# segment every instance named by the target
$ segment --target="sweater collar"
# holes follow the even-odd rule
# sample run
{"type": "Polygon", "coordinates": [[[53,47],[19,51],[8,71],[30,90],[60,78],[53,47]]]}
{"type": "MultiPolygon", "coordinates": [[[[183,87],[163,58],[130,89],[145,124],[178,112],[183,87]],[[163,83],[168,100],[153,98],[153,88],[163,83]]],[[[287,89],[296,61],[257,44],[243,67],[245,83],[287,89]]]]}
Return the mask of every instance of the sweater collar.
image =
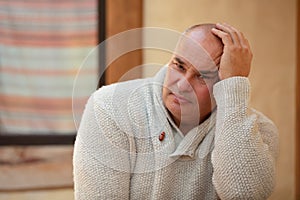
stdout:
{"type": "MultiPolygon", "coordinates": [[[[210,133],[215,124],[216,111],[213,111],[208,119],[207,119],[199,125],[188,132],[180,143],[176,149],[170,156],[171,157],[183,156],[187,156],[191,158],[194,158],[198,147],[203,140],[207,135],[209,133],[210,133]]],[[[204,151],[208,152],[209,150],[210,145],[208,145],[206,150],[204,151]]]]}

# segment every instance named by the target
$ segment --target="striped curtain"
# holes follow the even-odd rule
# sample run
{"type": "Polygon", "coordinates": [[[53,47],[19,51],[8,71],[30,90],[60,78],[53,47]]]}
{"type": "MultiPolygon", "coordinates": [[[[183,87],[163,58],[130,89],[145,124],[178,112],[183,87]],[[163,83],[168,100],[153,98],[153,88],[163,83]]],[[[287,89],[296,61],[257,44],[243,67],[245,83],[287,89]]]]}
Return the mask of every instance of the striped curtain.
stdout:
{"type": "MultiPolygon", "coordinates": [[[[97,0],[0,0],[0,134],[6,133],[10,134],[55,133],[75,133],[75,128],[72,111],[72,93],[74,81],[77,73],[83,61],[88,54],[97,44],[97,0]]],[[[97,76],[97,57],[93,60],[88,62],[87,66],[82,67],[80,73],[80,90],[75,94],[76,102],[84,102],[90,94],[91,88],[96,88],[97,76]]]]}

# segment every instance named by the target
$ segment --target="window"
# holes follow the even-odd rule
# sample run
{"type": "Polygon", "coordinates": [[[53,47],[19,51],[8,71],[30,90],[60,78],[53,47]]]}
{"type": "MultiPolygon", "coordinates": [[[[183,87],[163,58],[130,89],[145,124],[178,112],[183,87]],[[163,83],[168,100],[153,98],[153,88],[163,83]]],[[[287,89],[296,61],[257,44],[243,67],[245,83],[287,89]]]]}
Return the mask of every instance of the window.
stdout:
{"type": "MultiPolygon", "coordinates": [[[[77,92],[76,95],[72,94],[73,84],[79,68],[87,55],[97,44],[105,39],[105,0],[77,1],[64,0],[60,1],[44,0],[45,1],[33,0],[29,1],[18,0],[14,1],[0,1],[0,8],[0,123],[0,145],[34,145],[73,144],[75,138],[76,128],[74,124],[72,109],[72,96],[75,103],[80,101],[83,105],[90,94],[90,88],[97,88],[99,67],[104,61],[104,54],[92,62],[90,62],[80,69],[81,79],[81,92],[77,92]]],[[[99,84],[104,84],[103,76],[99,84]]]]}

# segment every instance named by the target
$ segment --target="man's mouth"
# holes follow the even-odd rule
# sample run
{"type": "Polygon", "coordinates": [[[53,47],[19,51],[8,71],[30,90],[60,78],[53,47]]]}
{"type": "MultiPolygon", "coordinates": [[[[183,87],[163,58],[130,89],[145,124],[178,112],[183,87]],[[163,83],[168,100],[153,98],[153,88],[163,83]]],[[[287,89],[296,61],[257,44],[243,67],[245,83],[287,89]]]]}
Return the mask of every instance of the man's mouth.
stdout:
{"type": "Polygon", "coordinates": [[[181,104],[187,103],[191,103],[191,101],[185,97],[179,94],[175,93],[171,93],[171,95],[173,95],[175,99],[175,101],[176,101],[181,104]]]}

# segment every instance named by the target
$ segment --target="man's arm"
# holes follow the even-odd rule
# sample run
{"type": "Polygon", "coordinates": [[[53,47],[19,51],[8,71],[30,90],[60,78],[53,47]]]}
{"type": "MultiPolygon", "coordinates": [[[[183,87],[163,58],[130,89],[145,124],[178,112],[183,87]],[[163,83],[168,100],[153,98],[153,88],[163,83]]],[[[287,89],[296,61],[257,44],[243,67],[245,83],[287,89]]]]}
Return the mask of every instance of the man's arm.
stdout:
{"type": "Polygon", "coordinates": [[[74,168],[75,199],[79,200],[112,199],[129,199],[130,175],[129,142],[128,137],[121,131],[108,113],[98,104],[93,94],[90,98],[86,106],[78,132],[75,144],[73,164],[74,168]]]}
{"type": "Polygon", "coordinates": [[[212,156],[212,161],[214,170],[213,177],[213,182],[219,196],[223,199],[266,199],[272,192],[275,181],[275,163],[278,145],[277,129],[272,122],[262,115],[252,111],[249,107],[250,88],[250,84],[247,77],[250,72],[252,54],[249,43],[242,33],[233,27],[227,24],[217,24],[216,28],[211,31],[222,40],[224,47],[219,69],[219,77],[221,81],[214,86],[214,94],[217,104],[217,117],[215,141],[215,147],[212,156]]]}
{"type": "Polygon", "coordinates": [[[273,123],[265,117],[253,111],[248,107],[249,93],[249,83],[247,78],[241,77],[234,77],[217,83],[214,88],[214,93],[218,107],[217,112],[217,117],[215,141],[215,147],[212,156],[212,162],[214,170],[213,177],[213,182],[217,192],[221,199],[265,199],[272,193],[275,182],[275,163],[278,145],[277,130],[273,123]]]}

